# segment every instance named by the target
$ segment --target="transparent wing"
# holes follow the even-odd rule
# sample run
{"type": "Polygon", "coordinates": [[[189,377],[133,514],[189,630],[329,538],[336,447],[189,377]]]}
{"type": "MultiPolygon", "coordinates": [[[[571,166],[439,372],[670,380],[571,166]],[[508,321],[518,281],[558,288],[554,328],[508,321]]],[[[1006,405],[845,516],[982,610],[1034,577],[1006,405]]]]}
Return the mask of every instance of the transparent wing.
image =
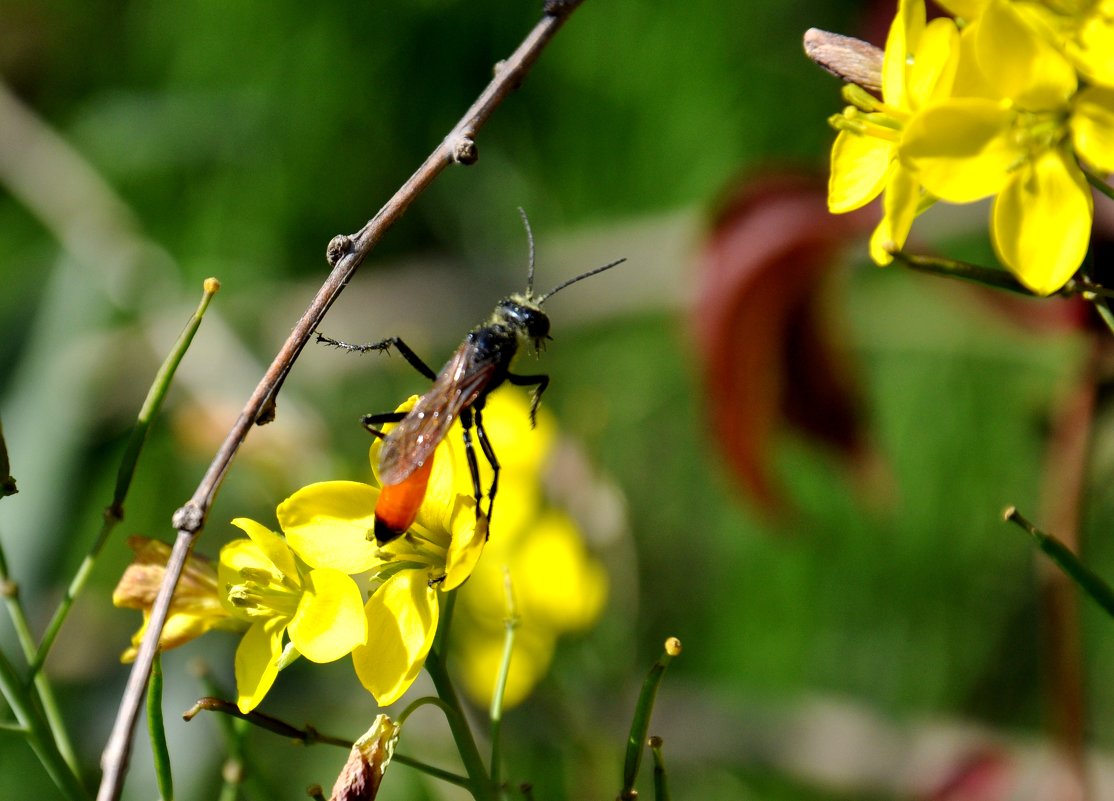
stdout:
{"type": "Polygon", "coordinates": [[[496,366],[494,361],[476,362],[472,347],[467,342],[460,346],[438,375],[429,391],[421,396],[411,411],[385,438],[379,457],[379,479],[385,485],[395,485],[404,481],[429,458],[460,412],[472,404],[490,382],[496,366]]]}

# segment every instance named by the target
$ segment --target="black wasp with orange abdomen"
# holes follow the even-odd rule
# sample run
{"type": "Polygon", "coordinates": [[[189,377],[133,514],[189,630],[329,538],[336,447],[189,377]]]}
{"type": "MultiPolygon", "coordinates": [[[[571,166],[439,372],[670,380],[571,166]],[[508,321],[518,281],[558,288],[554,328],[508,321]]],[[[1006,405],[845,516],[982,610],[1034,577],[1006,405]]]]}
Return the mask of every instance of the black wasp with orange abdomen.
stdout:
{"type": "Polygon", "coordinates": [[[483,425],[483,410],[488,394],[504,383],[535,387],[530,409],[531,425],[535,420],[539,401],[549,382],[548,375],[520,375],[510,372],[511,362],[522,344],[541,350],[549,337],[550,319],[542,308],[543,302],[565,287],[624,262],[623,258],[572,278],[537,298],[533,296],[534,244],[526,214],[520,209],[529,240],[530,256],[526,292],[501,299],[488,320],[472,329],[439,373],[434,373],[401,339],[394,337],[366,345],[353,345],[317,334],[317,341],[353,352],[386,351],[393,345],[410,364],[434,383],[409,412],[366,415],[361,421],[373,434],[385,438],[379,458],[379,477],[383,486],[375,512],[374,536],[381,546],[403,534],[414,521],[426,490],[436,447],[459,415],[463,429],[463,439],[479,515],[483,492],[471,433],[473,429],[494,476],[488,489],[487,521],[490,521],[501,468],[483,425]],[[386,435],[374,427],[386,423],[399,423],[386,435]]]}

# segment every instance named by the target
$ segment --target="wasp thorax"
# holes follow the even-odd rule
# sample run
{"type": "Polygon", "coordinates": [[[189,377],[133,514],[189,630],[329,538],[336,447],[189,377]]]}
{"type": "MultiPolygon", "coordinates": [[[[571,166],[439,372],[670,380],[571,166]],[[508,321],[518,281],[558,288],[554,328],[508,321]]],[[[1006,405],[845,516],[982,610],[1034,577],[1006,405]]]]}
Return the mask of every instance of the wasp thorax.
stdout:
{"type": "Polygon", "coordinates": [[[540,307],[521,296],[517,295],[500,300],[495,313],[507,324],[534,340],[541,340],[548,336],[550,325],[549,318],[540,307]]]}

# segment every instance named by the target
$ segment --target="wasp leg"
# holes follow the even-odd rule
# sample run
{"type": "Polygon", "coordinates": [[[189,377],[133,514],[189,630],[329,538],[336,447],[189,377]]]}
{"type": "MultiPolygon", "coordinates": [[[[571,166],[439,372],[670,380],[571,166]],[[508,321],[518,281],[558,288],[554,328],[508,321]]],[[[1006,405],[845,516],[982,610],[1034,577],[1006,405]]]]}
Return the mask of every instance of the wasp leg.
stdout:
{"type": "MultiPolygon", "coordinates": [[[[473,409],[463,409],[460,415],[463,431],[463,440],[476,502],[476,511],[477,521],[482,513],[481,506],[483,494],[480,482],[478,463],[472,441],[471,432],[473,425],[473,409]]],[[[485,434],[479,434],[481,443],[487,442],[485,434]]],[[[489,501],[488,520],[490,526],[491,506],[489,501]]],[[[477,410],[475,419],[479,422],[479,414],[477,410]]],[[[488,451],[485,446],[485,456],[488,451]]]]}
{"type": "Polygon", "coordinates": [[[530,412],[531,428],[536,427],[536,416],[542,395],[548,386],[550,380],[548,375],[541,374],[537,375],[522,376],[513,374],[508,374],[507,379],[510,383],[516,386],[535,386],[531,403],[530,412]]]}
{"type": "Polygon", "coordinates": [[[493,477],[488,492],[489,505],[487,515],[489,527],[491,521],[494,498],[497,492],[500,469],[500,465],[493,449],[487,437],[483,422],[481,409],[477,408],[475,412],[475,422],[477,435],[481,448],[493,471],[493,477]]]}
{"type": "Polygon", "coordinates": [[[367,431],[377,438],[381,439],[385,438],[386,434],[373,426],[389,423],[400,423],[406,416],[408,412],[387,412],[389,413],[371,414],[366,414],[361,417],[360,422],[367,431]]]}
{"type": "Polygon", "coordinates": [[[366,353],[371,351],[388,352],[392,344],[406,360],[412,366],[428,379],[432,381],[436,379],[436,373],[401,339],[397,337],[391,337],[378,342],[359,345],[349,343],[331,338],[316,331],[316,342],[351,352],[366,353]]]}

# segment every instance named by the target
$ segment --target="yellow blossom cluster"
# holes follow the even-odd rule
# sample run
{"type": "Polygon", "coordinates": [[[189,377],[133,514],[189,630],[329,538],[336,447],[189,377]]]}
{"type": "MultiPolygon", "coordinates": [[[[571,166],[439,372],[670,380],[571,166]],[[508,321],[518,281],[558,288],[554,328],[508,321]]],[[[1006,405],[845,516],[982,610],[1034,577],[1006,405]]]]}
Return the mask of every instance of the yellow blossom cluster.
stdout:
{"type": "MultiPolygon", "coordinates": [[[[524,622],[508,684],[508,704],[521,699],[545,671],[558,633],[588,626],[600,612],[607,586],[602,568],[588,555],[571,520],[541,505],[540,473],[555,433],[551,419],[540,414],[538,432],[530,432],[528,403],[516,389],[507,388],[488,398],[486,419],[489,439],[503,461],[497,517],[491,569],[478,567],[489,535],[486,516],[478,514],[458,420],[438,447],[426,494],[414,523],[404,536],[380,547],[373,534],[378,487],[354,481],[325,481],[302,487],[278,506],[276,513],[281,534],[245,517],[232,522],[248,536],[224,545],[216,569],[194,556],[175,595],[160,647],[175,647],[213,628],[245,632],[234,657],[238,707],[244,712],[254,709],[272,687],[281,669],[300,657],[323,664],[351,655],[357,678],[382,706],[402,697],[420,672],[435,638],[444,597],[473,577],[462,605],[469,611],[454,629],[467,686],[479,698],[490,694],[497,671],[489,661],[492,630],[500,630],[505,607],[501,581],[493,585],[490,576],[506,567],[515,577],[524,622]]],[[[136,540],[137,563],[128,568],[113,597],[116,605],[142,609],[145,628],[169,550],[160,542],[136,540]]],[[[370,449],[371,470],[377,471],[379,440],[370,449]]],[[[417,399],[413,397],[397,409],[407,412],[417,399]]]]}
{"type": "Polygon", "coordinates": [[[989,231],[998,258],[1024,285],[1041,296],[1056,292],[1074,275],[1088,251],[1093,215],[1093,197],[1088,183],[1114,171],[1114,0],[940,0],[954,16],[927,21],[923,0],[902,0],[888,36],[883,61],[881,99],[852,84],[844,92],[851,105],[830,121],[840,131],[832,150],[828,208],[837,214],[858,208],[883,193],[883,218],[871,240],[871,257],[879,264],[887,264],[904,243],[915,217],[938,200],[963,204],[993,196],[989,231]]]}

